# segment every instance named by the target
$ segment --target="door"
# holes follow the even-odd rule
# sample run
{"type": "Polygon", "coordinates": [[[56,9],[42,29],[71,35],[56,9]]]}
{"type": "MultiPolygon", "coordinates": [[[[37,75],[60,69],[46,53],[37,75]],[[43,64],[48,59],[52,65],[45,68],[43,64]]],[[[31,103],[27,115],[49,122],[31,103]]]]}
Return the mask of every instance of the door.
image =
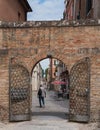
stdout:
{"type": "Polygon", "coordinates": [[[29,115],[31,114],[30,107],[30,78],[29,73],[26,68],[20,65],[13,63],[15,64],[12,64],[10,63],[9,75],[10,79],[10,85],[9,83],[10,87],[9,90],[10,98],[9,96],[10,102],[10,112],[9,117],[10,121],[17,121],[30,120],[31,116],[29,115]]]}
{"type": "Polygon", "coordinates": [[[70,121],[87,122],[89,121],[89,110],[90,102],[89,98],[90,99],[89,95],[90,89],[90,59],[87,57],[83,59],[75,64],[72,68],[70,72],[70,89],[69,93],[70,95],[69,106],[70,104],[69,113],[69,119],[70,121]]]}

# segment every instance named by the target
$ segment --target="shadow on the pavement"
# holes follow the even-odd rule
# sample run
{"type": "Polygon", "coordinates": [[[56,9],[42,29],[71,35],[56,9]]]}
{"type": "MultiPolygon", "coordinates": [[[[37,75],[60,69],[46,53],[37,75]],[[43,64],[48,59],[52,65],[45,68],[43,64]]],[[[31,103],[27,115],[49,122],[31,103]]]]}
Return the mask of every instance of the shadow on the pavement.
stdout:
{"type": "Polygon", "coordinates": [[[69,117],[68,113],[60,112],[46,112],[42,111],[44,112],[34,112],[33,111],[32,116],[44,116],[57,117],[64,119],[68,119],[68,115],[69,117]]]}

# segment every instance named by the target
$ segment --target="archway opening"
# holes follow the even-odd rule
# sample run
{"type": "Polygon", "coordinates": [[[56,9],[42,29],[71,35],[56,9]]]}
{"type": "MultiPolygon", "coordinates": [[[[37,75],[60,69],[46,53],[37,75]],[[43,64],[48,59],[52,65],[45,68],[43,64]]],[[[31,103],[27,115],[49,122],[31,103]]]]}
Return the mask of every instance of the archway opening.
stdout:
{"type": "Polygon", "coordinates": [[[90,113],[89,110],[89,102],[90,80],[90,61],[89,57],[86,57],[77,62],[71,69],[70,73],[70,77],[69,77],[69,73],[67,69],[67,66],[61,61],[55,58],[51,57],[48,58],[49,62],[48,67],[44,71],[41,64],[41,62],[43,59],[41,60],[36,64],[35,65],[32,70],[31,80],[32,82],[30,82],[30,74],[26,68],[22,65],[20,65],[16,62],[14,62],[14,61],[10,63],[10,86],[9,90],[10,94],[10,121],[14,121],[29,120],[31,116],[30,117],[31,111],[29,110],[32,110],[33,118],[37,119],[37,115],[39,115],[39,119],[42,116],[51,118],[52,117],[56,117],[57,119],[61,118],[65,119],[67,118],[66,116],[69,111],[69,120],[75,121],[88,122],[90,113]],[[39,98],[37,98],[37,92],[39,89],[40,85],[45,86],[43,87],[47,90],[46,101],[46,105],[40,108],[39,105],[39,98]],[[35,83],[33,79],[35,73],[37,73],[39,85],[37,85],[37,87],[34,87],[35,83]],[[30,107],[31,100],[31,96],[32,97],[32,103],[30,107]],[[32,92],[31,90],[30,83],[31,83],[32,87],[32,92]],[[37,67],[38,73],[35,69],[35,67],[37,67]],[[31,93],[33,93],[33,98],[31,95],[31,93]],[[69,85],[69,80],[70,78],[70,83],[69,85]],[[70,97],[70,101],[69,103],[69,99],[70,97]]]}
{"type": "Polygon", "coordinates": [[[50,57],[49,58],[43,59],[38,62],[33,68],[32,73],[32,108],[32,118],[35,119],[40,118],[40,119],[44,117],[46,119],[54,119],[52,118],[59,119],[68,119],[69,105],[69,73],[67,69],[67,67],[63,62],[58,59],[50,57]],[[46,92],[46,98],[44,99],[45,101],[45,108],[42,103],[42,109],[40,106],[39,102],[38,91],[41,84],[45,88],[46,92]]]}

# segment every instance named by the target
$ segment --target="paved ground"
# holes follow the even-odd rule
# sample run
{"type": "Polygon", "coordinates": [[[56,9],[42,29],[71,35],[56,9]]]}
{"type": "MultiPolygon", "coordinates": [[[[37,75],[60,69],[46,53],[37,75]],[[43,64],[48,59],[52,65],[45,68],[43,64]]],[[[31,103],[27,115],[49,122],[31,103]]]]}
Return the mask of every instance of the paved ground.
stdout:
{"type": "Polygon", "coordinates": [[[68,112],[69,101],[67,99],[59,98],[58,99],[57,94],[54,94],[56,93],[52,91],[48,91],[47,94],[46,98],[45,99],[45,108],[40,108],[39,105],[37,95],[36,93],[33,93],[34,97],[33,95],[32,107],[33,105],[32,110],[33,114],[32,118],[35,119],[48,119],[48,120],[52,119],[59,120],[65,119],[68,117],[66,116],[68,112]]]}
{"type": "Polygon", "coordinates": [[[99,128],[96,128],[96,124],[95,123],[90,124],[86,124],[78,123],[68,122],[68,107],[69,101],[66,99],[61,99],[63,98],[58,99],[54,92],[51,91],[47,92],[46,103],[46,104],[45,108],[39,108],[38,99],[35,91],[33,94],[32,107],[32,119],[33,120],[24,122],[10,123],[4,123],[6,124],[0,123],[0,130],[100,130],[99,128]]]}

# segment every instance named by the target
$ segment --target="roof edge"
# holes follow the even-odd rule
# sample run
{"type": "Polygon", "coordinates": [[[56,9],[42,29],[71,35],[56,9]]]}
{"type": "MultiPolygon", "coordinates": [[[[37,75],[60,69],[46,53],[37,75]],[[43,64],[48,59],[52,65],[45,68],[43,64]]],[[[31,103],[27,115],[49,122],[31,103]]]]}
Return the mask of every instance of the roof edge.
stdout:
{"type": "Polygon", "coordinates": [[[27,11],[28,12],[32,12],[32,9],[27,0],[19,0],[19,1],[27,11]]]}

